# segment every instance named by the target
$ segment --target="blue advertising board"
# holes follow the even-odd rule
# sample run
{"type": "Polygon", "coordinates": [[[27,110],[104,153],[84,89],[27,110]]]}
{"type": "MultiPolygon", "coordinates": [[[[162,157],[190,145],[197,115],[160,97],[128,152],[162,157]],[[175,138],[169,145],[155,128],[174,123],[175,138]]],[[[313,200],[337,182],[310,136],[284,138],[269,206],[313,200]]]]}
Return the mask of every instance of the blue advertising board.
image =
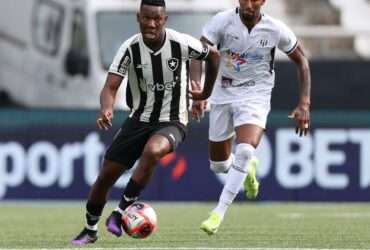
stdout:
{"type": "MultiPolygon", "coordinates": [[[[266,133],[256,153],[262,163],[257,171],[262,184],[259,200],[280,201],[369,201],[370,173],[370,113],[348,113],[345,120],[340,113],[314,113],[313,118],[313,129],[307,137],[301,138],[295,134],[293,126],[283,112],[271,113],[266,133]]],[[[0,115],[0,200],[19,199],[85,199],[91,186],[96,178],[105,149],[127,114],[122,112],[116,114],[113,127],[108,131],[98,131],[95,127],[95,112],[39,111],[2,111],[0,115]]],[[[187,139],[176,151],[161,160],[150,183],[143,193],[142,198],[148,200],[185,201],[192,200],[199,201],[216,200],[222,190],[225,174],[216,175],[210,170],[207,153],[208,137],[208,116],[200,123],[191,122],[187,139]]],[[[111,198],[119,198],[131,172],[129,171],[117,182],[111,193],[111,198]]],[[[245,199],[241,192],[237,199],[245,199]]]]}

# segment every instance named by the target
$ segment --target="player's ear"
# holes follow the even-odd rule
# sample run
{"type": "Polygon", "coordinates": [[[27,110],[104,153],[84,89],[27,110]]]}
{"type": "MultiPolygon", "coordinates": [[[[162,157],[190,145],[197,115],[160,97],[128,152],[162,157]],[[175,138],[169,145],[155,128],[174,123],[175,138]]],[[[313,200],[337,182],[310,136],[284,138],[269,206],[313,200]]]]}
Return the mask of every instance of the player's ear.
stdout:
{"type": "Polygon", "coordinates": [[[136,16],[137,18],[137,22],[141,22],[139,21],[140,17],[140,13],[138,11],[136,16]]]}
{"type": "Polygon", "coordinates": [[[164,19],[165,23],[166,23],[168,19],[168,15],[165,15],[164,19]]]}

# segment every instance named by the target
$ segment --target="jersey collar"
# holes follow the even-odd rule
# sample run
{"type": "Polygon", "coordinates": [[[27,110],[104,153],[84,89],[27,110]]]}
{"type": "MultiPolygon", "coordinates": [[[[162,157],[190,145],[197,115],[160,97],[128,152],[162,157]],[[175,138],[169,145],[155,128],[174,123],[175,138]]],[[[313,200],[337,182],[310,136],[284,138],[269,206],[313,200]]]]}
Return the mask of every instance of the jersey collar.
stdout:
{"type": "Polygon", "coordinates": [[[148,50],[148,52],[154,55],[155,56],[156,56],[161,53],[161,52],[166,45],[167,45],[168,41],[168,33],[166,28],[165,31],[165,40],[160,49],[156,51],[155,52],[144,43],[143,38],[141,33],[139,38],[140,40],[140,41],[143,45],[146,50],[148,50]]]}

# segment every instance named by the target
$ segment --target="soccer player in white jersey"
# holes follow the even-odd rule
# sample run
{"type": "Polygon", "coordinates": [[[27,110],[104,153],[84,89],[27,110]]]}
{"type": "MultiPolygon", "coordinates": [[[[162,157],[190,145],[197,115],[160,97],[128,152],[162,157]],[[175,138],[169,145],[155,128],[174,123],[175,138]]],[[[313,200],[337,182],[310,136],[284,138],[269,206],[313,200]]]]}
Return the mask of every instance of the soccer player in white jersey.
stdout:
{"type": "MultiPolygon", "coordinates": [[[[275,79],[274,68],[274,57],[276,48],[286,53],[297,66],[300,86],[298,104],[289,116],[296,121],[297,126],[296,131],[299,136],[306,135],[309,129],[310,117],[310,91],[311,85],[309,63],[305,56],[302,48],[293,32],[283,23],[261,12],[261,7],[265,4],[265,0],[239,0],[239,7],[216,14],[204,27],[201,40],[218,47],[221,54],[221,61],[220,68],[213,92],[210,98],[209,146],[210,168],[217,173],[228,173],[225,184],[216,207],[210,214],[209,218],[201,224],[201,229],[211,235],[216,233],[224,217],[226,211],[240,190],[243,184],[248,198],[256,198],[260,184],[256,178],[256,169],[259,161],[254,157],[254,152],[260,141],[264,131],[268,114],[270,110],[270,101],[275,79]],[[232,139],[235,134],[236,140],[235,156],[231,153],[232,139]]],[[[195,83],[200,82],[201,70],[201,62],[192,59],[191,70],[191,78],[195,83]]],[[[193,107],[193,115],[196,119],[200,118],[205,107],[204,102],[194,102],[193,107]]]]}
{"type": "Polygon", "coordinates": [[[217,74],[220,56],[218,51],[190,36],[164,27],[167,19],[164,0],[142,0],[137,18],[140,28],[140,33],[135,35],[124,42],[115,57],[109,71],[107,79],[100,98],[101,108],[96,122],[99,129],[107,129],[112,125],[113,113],[113,107],[117,91],[124,77],[128,76],[127,93],[127,102],[131,110],[129,117],[123,124],[105,154],[104,160],[98,177],[91,189],[86,206],[86,224],[82,231],[71,242],[76,245],[84,245],[90,243],[94,243],[97,239],[98,222],[103,210],[110,189],[125,170],[129,169],[138,161],[135,169],[123,193],[119,204],[106,220],[106,227],[109,232],[118,237],[122,235],[122,212],[136,200],[149,181],[151,177],[158,160],[175,149],[185,138],[188,119],[188,79],[186,69],[187,62],[192,59],[206,60],[208,65],[204,91],[190,91],[193,99],[206,99],[210,96],[217,74]]]}

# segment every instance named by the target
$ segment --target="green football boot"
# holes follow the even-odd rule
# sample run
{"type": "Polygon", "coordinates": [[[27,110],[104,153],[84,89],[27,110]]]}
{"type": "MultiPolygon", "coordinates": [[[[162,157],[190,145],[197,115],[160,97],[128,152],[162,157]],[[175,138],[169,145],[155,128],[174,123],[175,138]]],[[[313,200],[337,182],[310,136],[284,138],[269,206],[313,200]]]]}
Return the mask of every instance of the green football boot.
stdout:
{"type": "Polygon", "coordinates": [[[248,174],[244,182],[244,187],[246,195],[248,199],[256,199],[257,196],[259,191],[259,187],[260,185],[257,179],[256,174],[257,169],[259,164],[259,161],[257,157],[253,156],[250,160],[248,164],[248,174]]]}
{"type": "Polygon", "coordinates": [[[218,229],[221,224],[222,220],[220,215],[215,212],[211,212],[209,217],[207,220],[203,221],[200,227],[200,229],[207,233],[208,235],[212,235],[216,233],[217,233],[218,229]]]}

